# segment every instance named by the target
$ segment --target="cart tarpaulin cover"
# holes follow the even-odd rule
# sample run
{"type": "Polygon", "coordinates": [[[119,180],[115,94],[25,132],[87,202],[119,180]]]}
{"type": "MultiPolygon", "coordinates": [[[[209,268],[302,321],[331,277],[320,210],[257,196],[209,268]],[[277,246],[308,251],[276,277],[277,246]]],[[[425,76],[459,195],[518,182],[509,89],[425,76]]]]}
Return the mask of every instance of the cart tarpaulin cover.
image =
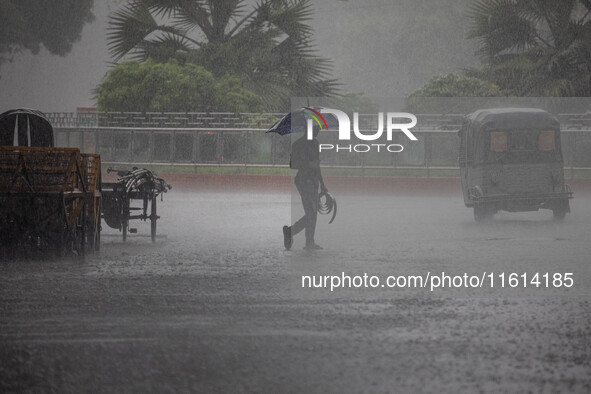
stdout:
{"type": "Polygon", "coordinates": [[[14,109],[5,112],[0,115],[0,146],[25,146],[48,147],[54,147],[53,129],[50,123],[42,112],[29,109],[14,109]]]}

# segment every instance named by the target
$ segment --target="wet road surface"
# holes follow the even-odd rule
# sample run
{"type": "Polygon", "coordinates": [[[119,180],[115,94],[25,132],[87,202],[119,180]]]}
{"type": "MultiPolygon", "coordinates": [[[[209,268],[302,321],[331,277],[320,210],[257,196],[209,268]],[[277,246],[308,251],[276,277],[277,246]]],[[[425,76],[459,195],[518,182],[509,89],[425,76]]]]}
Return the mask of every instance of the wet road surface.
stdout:
{"type": "Polygon", "coordinates": [[[124,245],[117,230],[104,228],[101,255],[80,261],[13,261],[0,263],[0,391],[59,392],[471,392],[591,392],[591,199],[583,196],[572,201],[572,212],[564,222],[554,222],[549,211],[516,214],[500,213],[490,223],[476,224],[458,196],[338,195],[339,214],[331,226],[326,216],[320,216],[316,241],[326,249],[316,252],[303,251],[303,234],[298,236],[291,252],[283,251],[281,227],[300,214],[297,198],[277,193],[184,193],[172,191],[159,204],[159,236],[155,245],[150,242],[148,223],[134,222],[139,234],[131,234],[124,245]],[[381,287],[388,276],[428,275],[473,276],[494,275],[494,286],[425,289],[381,287]],[[381,284],[374,288],[301,288],[302,277],[359,276],[378,276],[381,284]],[[510,272],[529,277],[546,273],[573,273],[573,286],[508,286],[510,272]],[[506,288],[501,288],[499,274],[506,274],[506,288]]]}

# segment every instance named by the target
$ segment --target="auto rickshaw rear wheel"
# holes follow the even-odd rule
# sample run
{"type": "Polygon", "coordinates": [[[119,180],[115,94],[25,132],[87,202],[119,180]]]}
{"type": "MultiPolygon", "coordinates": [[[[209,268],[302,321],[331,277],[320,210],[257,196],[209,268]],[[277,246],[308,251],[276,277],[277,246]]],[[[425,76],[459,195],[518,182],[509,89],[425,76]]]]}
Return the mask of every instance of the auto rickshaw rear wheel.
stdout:
{"type": "Polygon", "coordinates": [[[476,222],[481,222],[487,219],[489,219],[493,217],[493,216],[496,212],[493,207],[488,206],[490,205],[482,204],[475,204],[474,207],[474,218],[476,222]]]}
{"type": "Polygon", "coordinates": [[[562,220],[566,217],[566,213],[570,211],[569,202],[568,198],[564,200],[561,200],[556,203],[552,209],[553,213],[553,216],[554,220],[562,220]]]}

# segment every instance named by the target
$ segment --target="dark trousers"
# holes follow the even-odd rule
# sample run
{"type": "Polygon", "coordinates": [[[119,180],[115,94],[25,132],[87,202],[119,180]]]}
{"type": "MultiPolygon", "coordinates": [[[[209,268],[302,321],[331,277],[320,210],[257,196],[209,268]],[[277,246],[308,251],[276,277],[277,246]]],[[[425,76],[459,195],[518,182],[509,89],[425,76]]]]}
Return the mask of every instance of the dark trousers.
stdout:
{"type": "Polygon", "coordinates": [[[294,235],[305,229],[306,246],[307,245],[315,244],[314,237],[318,211],[318,189],[319,185],[318,182],[313,179],[295,176],[295,184],[300,195],[305,214],[292,227],[292,235],[294,235]]]}

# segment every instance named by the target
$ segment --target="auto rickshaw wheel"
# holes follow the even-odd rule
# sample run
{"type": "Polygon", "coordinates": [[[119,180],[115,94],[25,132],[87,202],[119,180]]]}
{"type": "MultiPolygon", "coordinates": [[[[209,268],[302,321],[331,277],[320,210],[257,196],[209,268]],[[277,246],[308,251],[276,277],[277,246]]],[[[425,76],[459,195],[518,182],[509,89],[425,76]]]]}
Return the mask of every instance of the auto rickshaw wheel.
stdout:
{"type": "Polygon", "coordinates": [[[566,213],[570,211],[569,206],[569,200],[565,199],[567,200],[562,200],[556,203],[554,207],[552,208],[554,221],[555,220],[559,221],[564,219],[566,215],[566,213]]]}
{"type": "Polygon", "coordinates": [[[492,208],[487,205],[483,204],[475,204],[474,207],[474,218],[476,222],[483,222],[484,220],[492,218],[495,212],[492,208]]]}

